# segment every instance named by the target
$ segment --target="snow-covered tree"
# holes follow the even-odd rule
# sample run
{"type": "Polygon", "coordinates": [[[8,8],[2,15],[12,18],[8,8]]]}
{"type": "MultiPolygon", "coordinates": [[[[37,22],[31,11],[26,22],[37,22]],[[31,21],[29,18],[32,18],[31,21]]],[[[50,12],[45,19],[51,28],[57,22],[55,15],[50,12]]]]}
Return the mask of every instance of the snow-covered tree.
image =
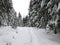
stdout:
{"type": "Polygon", "coordinates": [[[23,17],[23,24],[24,26],[28,26],[29,22],[29,17],[27,15],[24,19],[23,17]]]}
{"type": "Polygon", "coordinates": [[[8,26],[6,25],[11,26],[13,25],[13,21],[14,23],[16,18],[16,13],[12,5],[12,0],[0,0],[0,18],[1,16],[0,24],[3,25],[4,25],[8,26]]]}
{"type": "Polygon", "coordinates": [[[12,0],[0,0],[0,17],[2,17],[1,24],[4,25],[6,24],[7,26],[7,24],[8,20],[7,22],[9,14],[11,9],[12,9],[12,0]]]}
{"type": "Polygon", "coordinates": [[[23,22],[22,17],[19,11],[18,16],[18,26],[23,26],[23,22]]]}
{"type": "Polygon", "coordinates": [[[32,0],[30,1],[29,12],[29,24],[30,26],[34,26],[39,27],[46,28],[46,25],[50,23],[54,23],[53,24],[55,23],[55,27],[58,26],[58,23],[60,19],[59,16],[60,18],[60,11],[59,13],[60,9],[60,0],[32,0]]]}
{"type": "Polygon", "coordinates": [[[10,26],[12,26],[12,28],[16,28],[18,25],[17,13],[15,12],[11,19],[10,26]]]}

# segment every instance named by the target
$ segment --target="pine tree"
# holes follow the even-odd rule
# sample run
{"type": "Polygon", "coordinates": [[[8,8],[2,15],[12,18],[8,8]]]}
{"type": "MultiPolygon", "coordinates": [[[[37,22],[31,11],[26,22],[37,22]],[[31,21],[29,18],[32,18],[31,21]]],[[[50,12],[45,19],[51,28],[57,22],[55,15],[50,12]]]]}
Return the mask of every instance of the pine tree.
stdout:
{"type": "Polygon", "coordinates": [[[10,24],[12,27],[13,28],[17,28],[18,24],[17,26],[17,13],[15,12],[11,20],[10,24]]]}
{"type": "Polygon", "coordinates": [[[24,19],[23,17],[23,22],[24,26],[29,26],[29,19],[28,14],[24,19]]]}
{"type": "Polygon", "coordinates": [[[1,16],[2,20],[0,20],[0,22],[3,26],[5,22],[7,23],[7,21],[11,8],[12,10],[12,2],[9,2],[9,0],[0,0],[0,18],[1,16]],[[2,23],[3,21],[4,23],[2,23]],[[5,20],[6,20],[6,21],[5,21],[5,20]]]}
{"type": "Polygon", "coordinates": [[[32,26],[40,27],[40,26],[44,28],[45,28],[47,24],[52,23],[54,24],[54,22],[56,26],[58,24],[56,24],[59,19],[60,19],[59,16],[60,14],[58,13],[59,11],[57,10],[60,10],[59,4],[60,2],[60,0],[32,0],[30,1],[29,12],[29,25],[32,26]],[[43,18],[42,19],[42,17],[43,17],[43,18]]]}
{"type": "Polygon", "coordinates": [[[22,26],[23,22],[20,12],[18,14],[18,26],[22,26]]]}

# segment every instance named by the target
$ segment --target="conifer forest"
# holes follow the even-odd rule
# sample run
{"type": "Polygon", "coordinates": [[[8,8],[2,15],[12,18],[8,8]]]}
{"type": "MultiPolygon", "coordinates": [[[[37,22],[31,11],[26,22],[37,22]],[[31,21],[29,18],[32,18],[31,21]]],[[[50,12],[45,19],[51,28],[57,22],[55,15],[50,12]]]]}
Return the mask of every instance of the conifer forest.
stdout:
{"type": "MultiPolygon", "coordinates": [[[[0,45],[60,45],[60,0],[30,0],[29,4],[28,8],[29,6],[28,10],[28,14],[24,17],[23,18],[21,12],[16,13],[18,12],[14,9],[13,4],[13,0],[4,0],[0,0],[0,45]]],[[[29,2],[26,0],[22,0],[25,1],[27,2],[25,3],[29,2]]],[[[20,6],[24,4],[22,1],[23,4],[17,6],[20,6]]],[[[15,2],[16,0],[14,0],[15,2]]],[[[20,1],[18,0],[16,1],[20,1]]],[[[21,9],[22,11],[22,8],[21,9]]],[[[24,12],[23,13],[24,15],[24,12]]]]}

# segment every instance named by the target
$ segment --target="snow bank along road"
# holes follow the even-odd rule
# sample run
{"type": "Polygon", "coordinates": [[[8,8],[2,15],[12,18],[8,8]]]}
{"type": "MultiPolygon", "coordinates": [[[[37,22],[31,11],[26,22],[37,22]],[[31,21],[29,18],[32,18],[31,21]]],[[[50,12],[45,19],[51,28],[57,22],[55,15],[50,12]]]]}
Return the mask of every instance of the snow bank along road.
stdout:
{"type": "Polygon", "coordinates": [[[50,34],[52,33],[48,34],[44,32],[46,31],[44,29],[40,29],[29,27],[18,27],[17,29],[13,29],[10,27],[1,27],[0,30],[0,45],[60,45],[60,35],[58,34],[54,35],[56,34],[50,34]]]}

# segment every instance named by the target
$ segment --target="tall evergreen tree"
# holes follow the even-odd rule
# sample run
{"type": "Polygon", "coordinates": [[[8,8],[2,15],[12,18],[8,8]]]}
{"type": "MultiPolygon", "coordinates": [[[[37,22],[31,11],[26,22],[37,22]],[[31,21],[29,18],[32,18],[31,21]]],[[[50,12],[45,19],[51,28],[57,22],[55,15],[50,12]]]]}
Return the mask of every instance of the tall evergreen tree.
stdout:
{"type": "MultiPolygon", "coordinates": [[[[12,8],[12,2],[9,2],[9,0],[0,0],[0,15],[2,18],[2,20],[0,20],[2,24],[2,22],[5,18],[6,20],[9,15],[10,11],[12,8]]],[[[12,1],[13,0],[11,0],[11,1],[12,1]]],[[[9,19],[9,18],[8,17],[8,19],[9,19]]]]}
{"type": "Polygon", "coordinates": [[[18,26],[22,26],[23,22],[20,12],[18,14],[18,26]]]}
{"type": "Polygon", "coordinates": [[[41,25],[42,28],[46,28],[46,25],[50,23],[53,24],[55,23],[55,26],[58,24],[57,21],[60,22],[58,20],[60,19],[59,16],[59,12],[58,14],[59,11],[57,10],[60,10],[59,4],[60,6],[59,2],[60,4],[60,0],[32,0],[30,1],[29,12],[29,25],[32,26],[40,27],[41,25]]]}

